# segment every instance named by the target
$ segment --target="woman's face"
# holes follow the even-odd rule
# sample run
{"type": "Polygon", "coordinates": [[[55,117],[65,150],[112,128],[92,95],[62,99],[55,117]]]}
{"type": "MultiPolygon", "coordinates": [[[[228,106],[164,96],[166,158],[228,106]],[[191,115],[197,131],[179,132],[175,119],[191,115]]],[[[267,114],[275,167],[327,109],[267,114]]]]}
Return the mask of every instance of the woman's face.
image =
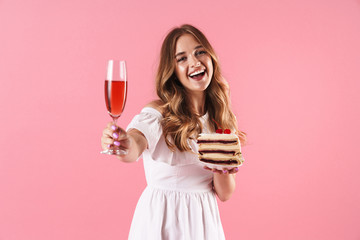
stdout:
{"type": "Polygon", "coordinates": [[[190,93],[194,93],[203,92],[209,85],[211,81],[213,74],[213,66],[212,61],[210,56],[199,42],[190,34],[183,34],[178,40],[176,44],[175,58],[176,64],[175,72],[177,77],[182,84],[190,93]]]}

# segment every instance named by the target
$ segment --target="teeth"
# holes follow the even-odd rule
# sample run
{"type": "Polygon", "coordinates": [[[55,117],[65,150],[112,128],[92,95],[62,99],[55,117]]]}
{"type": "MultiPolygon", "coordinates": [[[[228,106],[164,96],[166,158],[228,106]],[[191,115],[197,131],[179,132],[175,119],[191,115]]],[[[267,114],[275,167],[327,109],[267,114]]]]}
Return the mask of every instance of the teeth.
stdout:
{"type": "Polygon", "coordinates": [[[190,77],[200,74],[205,72],[205,70],[199,70],[195,72],[191,74],[190,73],[190,77]]]}

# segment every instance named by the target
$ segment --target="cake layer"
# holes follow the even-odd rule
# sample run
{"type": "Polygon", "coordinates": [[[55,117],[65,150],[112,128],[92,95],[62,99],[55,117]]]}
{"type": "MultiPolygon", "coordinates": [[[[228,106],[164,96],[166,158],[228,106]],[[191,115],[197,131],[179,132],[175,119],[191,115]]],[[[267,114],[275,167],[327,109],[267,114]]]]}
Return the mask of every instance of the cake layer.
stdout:
{"type": "Polygon", "coordinates": [[[236,144],[237,142],[237,140],[233,139],[235,140],[230,139],[232,140],[221,140],[217,139],[216,141],[216,139],[212,140],[208,140],[204,139],[204,140],[199,139],[201,140],[198,139],[197,143],[202,144],[200,143],[215,144],[227,144],[231,145],[232,144],[236,144]]]}
{"type": "Polygon", "coordinates": [[[222,161],[215,161],[211,159],[201,159],[203,160],[199,160],[206,163],[216,164],[223,165],[232,165],[236,166],[241,164],[241,162],[236,161],[238,160],[222,161]]]}
{"type": "Polygon", "coordinates": [[[238,137],[234,134],[222,134],[215,133],[211,134],[200,134],[198,138],[198,141],[207,140],[213,140],[230,141],[237,141],[238,139],[238,137]]]}
{"type": "Polygon", "coordinates": [[[207,159],[220,160],[218,161],[224,160],[228,160],[233,159],[240,160],[241,156],[241,154],[240,153],[232,154],[214,153],[205,153],[201,155],[199,153],[199,159],[207,159]]]}
{"type": "Polygon", "coordinates": [[[236,134],[223,134],[215,133],[213,134],[201,134],[197,140],[198,145],[199,159],[201,161],[207,163],[223,165],[241,165],[243,159],[241,153],[241,147],[240,142],[236,134]]]}
{"type": "Polygon", "coordinates": [[[226,158],[224,157],[215,156],[211,156],[211,154],[206,154],[204,155],[199,155],[199,159],[200,161],[209,163],[218,164],[230,165],[232,164],[241,165],[243,161],[242,155],[240,154],[226,158]]]}
{"type": "Polygon", "coordinates": [[[214,153],[223,154],[230,155],[232,156],[236,154],[236,151],[226,150],[221,150],[217,149],[213,150],[209,149],[210,150],[202,150],[200,151],[199,149],[199,154],[202,155],[210,153],[214,153]]]}
{"type": "Polygon", "coordinates": [[[240,151],[240,144],[238,143],[229,145],[225,144],[212,144],[200,143],[199,146],[199,151],[208,150],[215,150],[219,149],[227,151],[240,151]]]}

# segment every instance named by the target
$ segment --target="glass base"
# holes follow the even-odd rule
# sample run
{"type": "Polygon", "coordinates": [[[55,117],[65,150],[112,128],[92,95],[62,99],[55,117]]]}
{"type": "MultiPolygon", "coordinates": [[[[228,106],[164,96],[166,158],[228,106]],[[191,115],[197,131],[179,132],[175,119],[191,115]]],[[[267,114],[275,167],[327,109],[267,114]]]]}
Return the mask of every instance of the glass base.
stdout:
{"type": "Polygon", "coordinates": [[[128,151],[121,149],[109,149],[99,152],[103,154],[114,155],[127,155],[128,151]]]}

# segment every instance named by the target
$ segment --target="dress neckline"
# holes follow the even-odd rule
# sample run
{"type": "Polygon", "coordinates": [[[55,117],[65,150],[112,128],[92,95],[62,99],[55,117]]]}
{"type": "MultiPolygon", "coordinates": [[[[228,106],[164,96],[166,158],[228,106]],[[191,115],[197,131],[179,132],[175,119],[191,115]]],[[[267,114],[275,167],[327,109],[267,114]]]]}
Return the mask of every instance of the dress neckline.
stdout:
{"type": "Polygon", "coordinates": [[[207,120],[208,118],[208,113],[207,111],[204,115],[200,116],[201,119],[207,120]]]}
{"type": "MultiPolygon", "coordinates": [[[[161,115],[162,116],[161,112],[158,110],[152,107],[144,107],[142,111],[147,112],[152,112],[158,115],[161,115]]],[[[199,117],[200,119],[207,120],[208,118],[208,112],[205,113],[205,114],[199,117]]]]}

